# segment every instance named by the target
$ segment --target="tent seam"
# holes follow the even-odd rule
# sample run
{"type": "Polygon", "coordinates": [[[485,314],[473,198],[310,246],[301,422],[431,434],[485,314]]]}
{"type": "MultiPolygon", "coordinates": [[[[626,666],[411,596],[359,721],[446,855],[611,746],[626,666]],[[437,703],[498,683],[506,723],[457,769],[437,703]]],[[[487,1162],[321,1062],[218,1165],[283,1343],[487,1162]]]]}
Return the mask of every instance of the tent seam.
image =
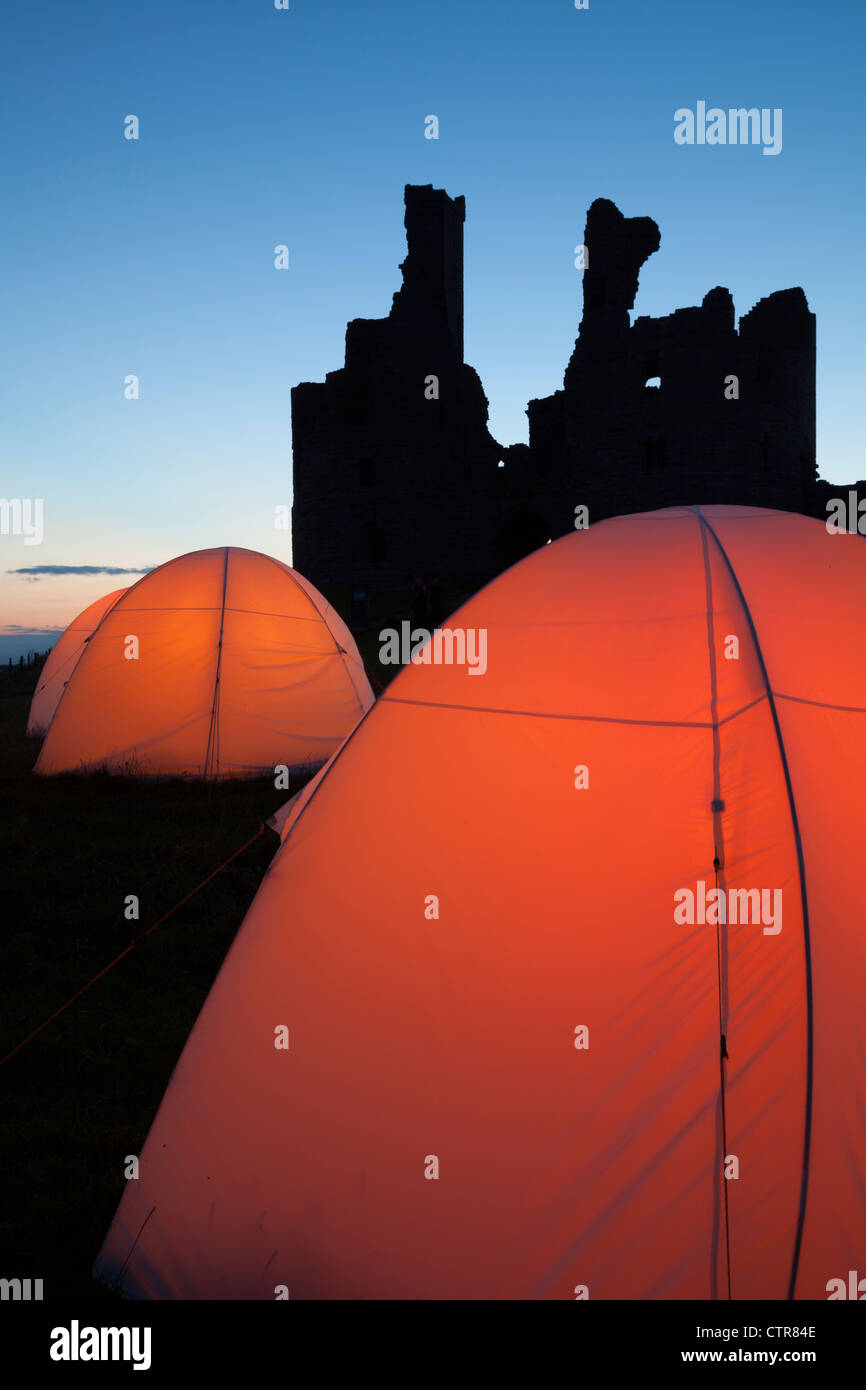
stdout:
{"type": "Polygon", "coordinates": [[[751,634],[765,687],[784,775],[797,857],[803,924],[804,956],[807,1011],[806,1088],[803,1154],[799,1208],[787,1297],[788,1301],[794,1300],[802,1242],[807,1200],[811,1149],[814,1042],[813,991],[810,928],[803,845],[787,753],[767,668],[754,620],[743,590],[731,561],[715,530],[699,508],[695,507],[694,513],[713,538],[726,565],[739,597],[751,634]]]}
{"type": "MultiPolygon", "coordinates": [[[[648,727],[710,729],[714,726],[711,721],[643,720],[612,716],[521,710],[456,704],[451,702],[421,701],[382,693],[377,703],[399,703],[429,708],[454,710],[472,713],[500,714],[518,717],[624,724],[648,727]]],[[[767,699],[766,691],[719,722],[719,728],[767,699]]]]}
{"type": "MultiPolygon", "coordinates": [[[[722,814],[724,803],[721,793],[721,743],[718,713],[718,674],[715,651],[715,626],[712,576],[705,529],[699,525],[705,587],[706,613],[706,629],[710,682],[710,703],[712,723],[713,760],[713,866],[716,888],[725,888],[724,837],[722,814]]],[[[719,1053],[719,1090],[721,1154],[723,1169],[728,1155],[727,1094],[726,1062],[728,1058],[727,1035],[729,1014],[727,941],[722,934],[721,923],[716,923],[719,1053]]],[[[724,1211],[727,1291],[728,1301],[732,1299],[732,1277],[728,1183],[723,1174],[721,1191],[724,1195],[724,1211]]],[[[717,1291],[719,1175],[717,1171],[714,1187],[714,1208],[711,1283],[714,1298],[717,1291]]]]}
{"type": "MultiPolygon", "coordinates": [[[[80,651],[78,662],[65,683],[59,697],[50,721],[45,730],[43,748],[59,711],[61,705],[71,683],[72,677],[77,671],[87,656],[90,642],[104,622],[126,595],[147,577],[146,575],[133,585],[119,593],[115,600],[103,614],[98,623],[92,630],[81,645],[85,649],[80,651]]],[[[41,748],[36,762],[41,756],[42,750],[41,748]]]]}
{"type": "Polygon", "coordinates": [[[212,745],[214,749],[214,776],[218,773],[219,756],[217,727],[219,690],[226,605],[228,564],[230,547],[224,549],[224,566],[220,629],[219,634],[210,727],[205,755],[204,776],[207,779],[212,745]]]}
{"type": "MultiPolygon", "coordinates": [[[[295,586],[309,601],[334,642],[335,646],[335,654],[340,656],[345,672],[358,701],[362,714],[366,713],[366,708],[358,690],[346,657],[345,649],[341,647],[332,630],[325,614],[320,610],[318,605],[302,584],[300,584],[292,568],[276,557],[263,553],[266,558],[279,567],[295,586]]],[[[329,602],[325,600],[326,607],[333,607],[329,602]]]]}

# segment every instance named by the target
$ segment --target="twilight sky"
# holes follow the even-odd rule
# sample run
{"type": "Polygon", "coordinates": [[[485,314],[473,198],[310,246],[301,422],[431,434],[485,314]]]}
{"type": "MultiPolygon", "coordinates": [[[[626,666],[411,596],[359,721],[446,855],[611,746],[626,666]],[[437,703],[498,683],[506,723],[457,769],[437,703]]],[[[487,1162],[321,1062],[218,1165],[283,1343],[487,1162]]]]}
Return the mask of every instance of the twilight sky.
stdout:
{"type": "Polygon", "coordinates": [[[341,366],[347,319],[387,315],[405,252],[403,185],[426,182],[466,196],[465,267],[466,359],[479,371],[489,400],[492,433],[504,444],[526,439],[526,401],[558,389],[578,329],[581,276],[572,263],[590,201],[609,196],[627,216],[651,215],[661,227],[661,247],[642,272],[635,314],[662,314],[699,301],[717,283],[731,289],[739,315],[771,291],[800,283],[818,320],[818,459],[820,475],[839,482],[864,476],[864,147],[863,59],[866,9],[861,0],[593,0],[579,12],[571,0],[293,0],[285,11],[268,0],[42,0],[5,7],[0,27],[4,212],[0,225],[5,300],[0,341],[0,494],[44,500],[44,537],[38,546],[0,534],[0,660],[35,644],[25,633],[58,627],[127,578],[98,570],[142,570],[193,548],[235,543],[291,559],[288,533],[274,528],[274,508],[291,502],[290,387],[341,366]],[[782,151],[766,157],[759,146],[682,146],[674,142],[674,111],[698,104],[783,109],[782,151]],[[140,119],[140,140],[124,140],[124,117],[140,119]],[[290,269],[274,269],[274,246],[290,248],[290,269]],[[423,138],[428,114],[440,118],[439,141],[423,138]],[[140,399],[124,399],[124,378],[140,379],[140,399]]]}

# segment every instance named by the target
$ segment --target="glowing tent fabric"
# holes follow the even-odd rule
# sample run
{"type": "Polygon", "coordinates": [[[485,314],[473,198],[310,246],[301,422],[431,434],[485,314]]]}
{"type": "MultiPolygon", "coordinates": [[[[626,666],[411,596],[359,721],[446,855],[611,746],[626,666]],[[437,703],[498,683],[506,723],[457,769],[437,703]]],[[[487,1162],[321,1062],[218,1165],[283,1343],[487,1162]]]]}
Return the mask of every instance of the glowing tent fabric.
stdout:
{"type": "Polygon", "coordinates": [[[487,674],[474,678],[457,664],[407,666],[359,725],[284,828],[284,839],[183,1051],[95,1268],[134,1298],[443,1299],[826,1299],[866,1259],[866,970],[861,874],[866,818],[866,544],[794,514],[716,506],[615,518],[546,546],[500,577],[449,621],[450,629],[487,629],[487,674]]]}
{"type": "Polygon", "coordinates": [[[291,768],[314,766],[327,760],[374,699],[354,640],[342,620],[316,589],[288,566],[271,557],[240,548],[219,548],[190,553],[161,566],[127,589],[102,616],[80,656],[58,705],[34,770],[46,774],[102,768],[153,775],[225,777],[254,775],[284,764],[291,768]]]}
{"type": "Polygon", "coordinates": [[[58,703],[92,633],[106,612],[126,589],[120,588],[93,602],[73,620],[58,639],[45,661],[31,704],[26,733],[30,735],[43,735],[49,726],[58,703]]]}

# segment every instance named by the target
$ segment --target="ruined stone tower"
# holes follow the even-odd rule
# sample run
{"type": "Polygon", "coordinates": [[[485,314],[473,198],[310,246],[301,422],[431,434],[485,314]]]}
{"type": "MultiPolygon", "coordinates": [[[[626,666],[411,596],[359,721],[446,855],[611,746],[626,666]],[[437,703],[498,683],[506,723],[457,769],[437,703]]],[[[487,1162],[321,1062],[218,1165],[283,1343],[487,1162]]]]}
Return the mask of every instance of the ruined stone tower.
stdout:
{"type": "Polygon", "coordinates": [[[382,592],[404,588],[410,575],[472,590],[527,552],[573,529],[576,506],[588,506],[590,523],[616,514],[698,502],[742,503],[823,514],[815,461],[815,321],[801,289],[782,290],[762,300],[736,324],[729,290],[712,288],[700,305],[630,323],[641,265],[660,247],[659,227],[648,217],[625,218],[609,200],[594,201],[586,218],[582,321],[561,390],[528,406],[530,445],[499,446],[488,430],[487,402],[477,373],[463,362],[463,200],[431,187],[405,189],[408,254],[402,265],[403,283],[385,320],[353,320],[347,327],[345,367],[292,390],[294,473],[293,548],[295,566],[330,595],[344,598],[351,588],[382,592]]]}
{"type": "Polygon", "coordinates": [[[382,590],[403,588],[407,577],[458,579],[470,588],[490,577],[495,561],[478,522],[502,453],[487,429],[488,405],[477,373],[463,362],[463,245],[464,201],[428,186],[406,188],[407,257],[402,264],[403,283],[385,320],[354,320],[347,325],[345,367],[328,374],[324,384],[300,384],[292,392],[294,480],[293,559],[297,569],[325,591],[357,586],[382,590]]]}
{"type": "Polygon", "coordinates": [[[591,519],[680,503],[725,502],[808,511],[815,487],[815,321],[801,289],[782,290],[762,300],[735,326],[735,309],[728,289],[711,289],[699,307],[682,308],[665,317],[628,319],[637,291],[639,268],[660,245],[659,229],[649,217],[627,219],[607,200],[596,200],[589,209],[585,233],[588,261],[583,278],[584,314],[561,392],[529,403],[530,450],[541,503],[553,534],[561,534],[576,503],[587,504],[591,519]]]}

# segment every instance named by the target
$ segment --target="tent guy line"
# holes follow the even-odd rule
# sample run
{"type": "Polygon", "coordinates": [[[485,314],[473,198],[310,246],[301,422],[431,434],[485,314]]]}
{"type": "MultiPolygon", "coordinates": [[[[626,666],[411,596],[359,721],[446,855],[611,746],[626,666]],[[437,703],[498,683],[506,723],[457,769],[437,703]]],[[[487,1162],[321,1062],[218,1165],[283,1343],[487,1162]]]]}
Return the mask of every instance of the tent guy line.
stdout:
{"type": "Polygon", "coordinates": [[[239,856],[263,834],[266,828],[263,822],[255,834],[251,837],[146,930],[133,938],[123,950],[35,1029],[0,1059],[0,1068],[6,1063],[63,1013],[137,946],[239,856]]]}

